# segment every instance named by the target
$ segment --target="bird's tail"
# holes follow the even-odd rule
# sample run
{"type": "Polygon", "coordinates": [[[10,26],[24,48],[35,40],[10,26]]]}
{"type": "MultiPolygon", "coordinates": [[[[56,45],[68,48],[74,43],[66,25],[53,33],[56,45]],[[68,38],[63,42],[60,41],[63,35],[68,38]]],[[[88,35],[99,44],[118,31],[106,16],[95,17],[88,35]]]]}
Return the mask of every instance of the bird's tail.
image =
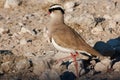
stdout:
{"type": "Polygon", "coordinates": [[[95,56],[99,58],[101,60],[105,58],[104,56],[97,51],[90,46],[88,45],[83,48],[84,50],[85,51],[93,56],[95,56]]]}

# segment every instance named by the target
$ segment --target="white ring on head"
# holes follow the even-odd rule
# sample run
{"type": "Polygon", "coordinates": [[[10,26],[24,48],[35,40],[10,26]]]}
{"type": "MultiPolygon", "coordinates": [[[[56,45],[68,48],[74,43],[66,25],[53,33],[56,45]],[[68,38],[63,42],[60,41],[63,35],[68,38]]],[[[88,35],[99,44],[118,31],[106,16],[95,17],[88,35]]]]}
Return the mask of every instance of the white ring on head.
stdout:
{"type": "Polygon", "coordinates": [[[50,9],[54,8],[58,8],[59,7],[64,10],[64,8],[62,6],[58,5],[53,5],[55,6],[51,6],[50,9]]]}

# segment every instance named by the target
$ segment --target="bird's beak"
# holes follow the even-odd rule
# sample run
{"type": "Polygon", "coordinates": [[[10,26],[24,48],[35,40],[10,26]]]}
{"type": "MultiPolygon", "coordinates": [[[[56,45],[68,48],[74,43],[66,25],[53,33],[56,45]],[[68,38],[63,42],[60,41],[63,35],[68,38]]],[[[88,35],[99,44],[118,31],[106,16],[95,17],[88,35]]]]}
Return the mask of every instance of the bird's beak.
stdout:
{"type": "Polygon", "coordinates": [[[48,16],[49,15],[52,13],[48,12],[48,16]]]}

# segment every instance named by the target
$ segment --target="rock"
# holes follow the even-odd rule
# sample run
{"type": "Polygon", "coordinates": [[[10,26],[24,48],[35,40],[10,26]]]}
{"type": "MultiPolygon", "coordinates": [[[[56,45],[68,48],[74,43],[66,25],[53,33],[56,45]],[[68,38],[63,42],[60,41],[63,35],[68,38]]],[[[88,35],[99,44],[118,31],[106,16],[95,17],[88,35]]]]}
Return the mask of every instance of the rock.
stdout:
{"type": "Polygon", "coordinates": [[[4,73],[1,67],[0,69],[0,75],[4,74],[4,73]]]}
{"type": "Polygon", "coordinates": [[[111,60],[107,59],[104,59],[100,62],[96,63],[96,64],[94,68],[96,72],[97,71],[100,72],[98,71],[105,72],[106,72],[110,66],[111,60]]]}
{"type": "Polygon", "coordinates": [[[113,66],[114,71],[120,71],[120,61],[118,62],[116,62],[113,66]]]}
{"type": "Polygon", "coordinates": [[[5,5],[4,3],[4,8],[12,8],[10,7],[14,8],[18,6],[22,3],[22,0],[6,0],[5,5]]]}
{"type": "Polygon", "coordinates": [[[31,31],[26,28],[22,27],[20,32],[17,33],[22,34],[27,33],[32,34],[31,31]]]}
{"type": "Polygon", "coordinates": [[[75,4],[73,1],[70,1],[64,4],[64,8],[65,8],[67,12],[72,12],[74,8],[75,4]]]}
{"type": "Polygon", "coordinates": [[[1,67],[4,72],[8,72],[11,68],[11,64],[13,64],[9,61],[4,63],[3,64],[2,62],[1,67]]]}
{"type": "Polygon", "coordinates": [[[108,20],[112,19],[112,17],[110,15],[106,14],[102,17],[108,20]]]}
{"type": "Polygon", "coordinates": [[[53,58],[57,60],[62,59],[64,62],[64,60],[68,60],[72,58],[61,59],[66,57],[67,57],[71,55],[70,53],[66,53],[58,52],[59,53],[55,54],[56,55],[52,57],[55,57],[53,58]]]}
{"type": "Polygon", "coordinates": [[[46,70],[45,73],[44,71],[40,77],[41,80],[61,80],[59,76],[56,71],[52,70],[46,70]]]}
{"type": "Polygon", "coordinates": [[[99,71],[103,72],[101,71],[106,71],[107,69],[105,65],[100,62],[99,62],[95,65],[94,69],[99,72],[99,71]]]}
{"type": "Polygon", "coordinates": [[[0,28],[0,34],[3,34],[4,30],[3,28],[0,28]]]}
{"type": "Polygon", "coordinates": [[[100,26],[98,26],[94,28],[91,30],[91,33],[95,35],[100,34],[103,30],[104,29],[100,26]]]}
{"type": "Polygon", "coordinates": [[[30,62],[28,60],[24,59],[17,61],[16,66],[15,66],[17,70],[18,71],[22,70],[27,69],[30,67],[30,62]]]}
{"type": "Polygon", "coordinates": [[[61,80],[75,80],[76,78],[76,77],[73,72],[67,71],[66,71],[60,75],[61,80]]]}
{"type": "MultiPolygon", "coordinates": [[[[52,69],[53,69],[59,74],[63,73],[67,69],[66,64],[64,65],[64,64],[62,64],[62,62],[55,63],[52,65],[52,69]]],[[[65,63],[64,61],[63,63],[65,63]]],[[[67,63],[67,62],[66,62],[67,63]]]]}
{"type": "MultiPolygon", "coordinates": [[[[83,75],[85,73],[85,69],[84,64],[82,60],[78,61],[77,60],[78,66],[78,68],[79,76],[83,75]]],[[[76,63],[72,62],[68,67],[68,69],[71,73],[72,71],[77,77],[75,66],[74,64],[76,63]]]]}
{"type": "Polygon", "coordinates": [[[49,67],[46,60],[44,60],[38,57],[33,57],[31,60],[33,64],[33,73],[35,73],[37,75],[41,75],[45,70],[49,68],[49,67]]]}
{"type": "Polygon", "coordinates": [[[120,53],[120,46],[119,46],[115,48],[116,53],[120,53]]]}
{"type": "Polygon", "coordinates": [[[111,56],[112,58],[113,54],[115,54],[115,52],[114,48],[113,48],[108,44],[104,42],[100,41],[98,42],[94,45],[94,49],[101,53],[102,55],[107,56],[111,56]]]}
{"type": "Polygon", "coordinates": [[[20,41],[20,45],[24,45],[28,43],[27,42],[26,39],[21,39],[20,41]]]}
{"type": "Polygon", "coordinates": [[[115,21],[119,21],[120,19],[120,13],[115,14],[113,16],[113,20],[115,21]]]}
{"type": "Polygon", "coordinates": [[[108,44],[110,45],[114,48],[118,46],[120,46],[120,41],[117,39],[109,39],[111,40],[107,41],[107,45],[108,44]]]}
{"type": "Polygon", "coordinates": [[[109,28],[114,29],[116,26],[116,21],[110,20],[109,23],[108,27],[109,25],[109,28]]]}
{"type": "Polygon", "coordinates": [[[54,4],[57,3],[61,2],[61,0],[46,0],[47,2],[54,3],[54,4]]]}

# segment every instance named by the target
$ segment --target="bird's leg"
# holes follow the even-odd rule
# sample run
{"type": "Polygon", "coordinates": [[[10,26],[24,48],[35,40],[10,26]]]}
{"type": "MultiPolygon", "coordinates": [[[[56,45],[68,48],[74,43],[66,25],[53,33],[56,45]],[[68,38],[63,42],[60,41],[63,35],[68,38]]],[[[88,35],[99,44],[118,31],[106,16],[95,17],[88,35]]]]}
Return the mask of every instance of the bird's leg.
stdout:
{"type": "Polygon", "coordinates": [[[78,67],[78,63],[76,59],[77,55],[78,57],[78,52],[75,53],[77,54],[72,54],[71,52],[72,59],[73,57],[73,62],[76,62],[74,64],[76,71],[76,76],[79,77],[78,67]]]}
{"type": "Polygon", "coordinates": [[[62,60],[68,59],[73,57],[71,55],[63,58],[58,59],[57,62],[64,61],[62,60]]]}
{"type": "Polygon", "coordinates": [[[63,58],[58,59],[57,62],[64,61],[62,60],[73,58],[73,55],[75,56],[79,55],[78,54],[76,51],[76,54],[72,54],[71,52],[72,55],[68,56],[67,56],[63,58]]]}
{"type": "Polygon", "coordinates": [[[78,66],[78,64],[76,58],[79,54],[78,53],[77,51],[76,54],[71,53],[71,55],[60,59],[56,61],[58,62],[63,61],[65,59],[73,58],[73,62],[76,62],[74,64],[76,71],[76,76],[79,77],[78,66]]]}

